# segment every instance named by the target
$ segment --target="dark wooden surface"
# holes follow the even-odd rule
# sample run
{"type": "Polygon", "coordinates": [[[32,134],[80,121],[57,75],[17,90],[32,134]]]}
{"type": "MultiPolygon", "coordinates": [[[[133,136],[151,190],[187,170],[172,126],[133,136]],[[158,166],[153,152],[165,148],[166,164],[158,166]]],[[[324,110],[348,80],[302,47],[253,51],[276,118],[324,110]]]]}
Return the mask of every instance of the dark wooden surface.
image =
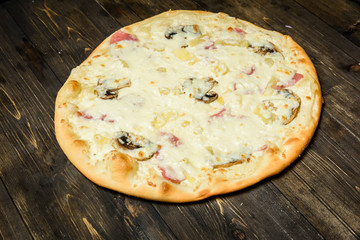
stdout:
{"type": "Polygon", "coordinates": [[[322,1],[304,0],[182,0],[139,0],[135,1],[107,0],[46,0],[8,0],[0,4],[0,235],[2,239],[264,239],[360,239],[360,71],[349,71],[349,66],[360,63],[360,4],[358,0],[326,0],[322,1]],[[104,38],[119,28],[170,9],[196,9],[217,12],[221,11],[257,24],[262,27],[291,35],[308,53],[317,69],[325,102],[319,127],[311,143],[299,159],[281,174],[242,191],[189,204],[172,204],[153,202],[127,196],[96,186],[79,173],[62,152],[55,139],[53,123],[55,95],[67,78],[72,68],[81,63],[104,38]]]}

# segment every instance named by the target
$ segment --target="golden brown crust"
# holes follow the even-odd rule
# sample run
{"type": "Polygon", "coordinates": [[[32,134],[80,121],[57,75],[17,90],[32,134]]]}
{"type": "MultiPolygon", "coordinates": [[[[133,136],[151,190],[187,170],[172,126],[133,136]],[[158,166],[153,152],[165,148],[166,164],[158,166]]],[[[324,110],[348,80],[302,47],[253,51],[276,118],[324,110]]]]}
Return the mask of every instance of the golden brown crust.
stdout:
{"type": "MultiPolygon", "coordinates": [[[[264,161],[259,165],[259,169],[254,173],[252,177],[242,180],[227,179],[225,174],[219,176],[216,171],[220,172],[221,168],[230,168],[237,164],[227,163],[215,168],[208,184],[201,186],[195,190],[183,188],[180,184],[173,183],[157,177],[137,183],[132,183],[128,180],[135,175],[138,168],[138,162],[126,154],[120,153],[115,150],[109,153],[105,161],[109,162],[108,171],[104,171],[89,163],[87,154],[89,147],[87,142],[79,138],[74,132],[66,117],[76,112],[76,106],[69,105],[69,99],[74,98],[81,92],[81,84],[75,79],[69,78],[57,95],[55,109],[55,131],[58,142],[66,155],[79,171],[92,181],[101,186],[127,194],[143,198],[162,201],[175,202],[184,202],[200,200],[215,195],[236,191],[252,185],[268,177],[278,173],[287,167],[298,157],[308,144],[315,131],[320,117],[321,107],[321,93],[320,86],[315,69],[309,58],[303,49],[289,36],[283,36],[288,49],[298,55],[296,64],[300,64],[311,75],[314,87],[315,94],[313,115],[310,122],[307,127],[299,132],[296,131],[285,139],[282,150],[272,147],[266,149],[263,159],[264,161]]],[[[91,58],[102,52],[109,44],[110,37],[102,42],[90,55],[84,62],[91,61],[91,58]]],[[[146,21],[183,13],[190,13],[190,11],[169,11],[145,20],[146,21]]],[[[131,33],[132,28],[141,24],[141,22],[123,28],[131,33]]],[[[191,11],[191,13],[204,15],[213,13],[201,11],[191,11]]],[[[246,23],[254,27],[261,29],[250,23],[246,23]]],[[[227,17],[226,14],[220,13],[221,16],[227,17]]],[[[227,169],[225,169],[221,172],[226,173],[227,169]]],[[[238,162],[238,164],[243,164],[243,162],[238,162]]],[[[289,123],[292,124],[297,121],[289,123]]]]}

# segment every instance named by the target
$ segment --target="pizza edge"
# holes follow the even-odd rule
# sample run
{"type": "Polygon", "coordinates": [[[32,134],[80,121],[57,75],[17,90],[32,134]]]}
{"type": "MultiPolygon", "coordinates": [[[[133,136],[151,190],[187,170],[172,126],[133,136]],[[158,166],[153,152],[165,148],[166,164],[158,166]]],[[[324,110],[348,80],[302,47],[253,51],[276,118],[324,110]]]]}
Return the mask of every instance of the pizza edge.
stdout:
{"type": "MultiPolygon", "coordinates": [[[[100,172],[96,167],[87,163],[87,157],[88,147],[86,142],[80,139],[72,130],[72,126],[66,121],[66,117],[69,113],[74,112],[66,100],[77,96],[81,90],[80,82],[68,78],[64,85],[60,90],[56,99],[55,116],[55,129],[56,137],[61,147],[68,158],[82,174],[95,183],[101,186],[126,194],[147,199],[169,202],[184,202],[197,201],[212,196],[237,191],[252,185],[266,178],[279,173],[296,160],[309,143],[316,129],[320,117],[321,109],[321,93],[320,86],[315,69],[310,59],[306,53],[291,37],[281,34],[290,46],[298,51],[303,60],[302,64],[314,79],[315,91],[314,110],[311,123],[308,128],[287,138],[284,142],[284,150],[270,148],[266,152],[267,164],[262,167],[253,177],[243,180],[230,180],[223,178],[215,177],[210,184],[194,192],[186,191],[179,188],[177,184],[164,180],[155,187],[145,183],[143,185],[134,187],[127,179],[136,169],[137,161],[129,156],[119,153],[113,153],[109,156],[115,164],[113,167],[117,172],[112,171],[105,173],[100,172]],[[286,156],[281,159],[276,151],[280,151],[286,156]]],[[[129,29],[145,21],[149,21],[160,16],[171,14],[177,14],[183,12],[191,12],[184,10],[178,10],[176,11],[169,11],[152,17],[143,21],[125,27],[122,29],[129,29]]],[[[94,50],[84,62],[96,55],[109,45],[110,35],[94,50]]],[[[211,13],[203,11],[190,11],[196,14],[211,14],[211,13]]],[[[247,21],[241,20],[245,23],[263,30],[263,29],[247,21]]]]}

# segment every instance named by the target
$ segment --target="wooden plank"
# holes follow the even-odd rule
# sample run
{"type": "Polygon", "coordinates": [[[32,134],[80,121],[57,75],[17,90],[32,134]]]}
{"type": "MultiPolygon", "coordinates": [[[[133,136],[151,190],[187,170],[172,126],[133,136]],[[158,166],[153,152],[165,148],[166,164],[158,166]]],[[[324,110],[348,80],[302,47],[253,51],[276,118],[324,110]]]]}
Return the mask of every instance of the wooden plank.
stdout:
{"type": "Polygon", "coordinates": [[[62,2],[56,1],[39,1],[33,2],[11,1],[3,4],[14,19],[17,25],[21,27],[24,33],[32,42],[36,43],[36,47],[41,54],[43,60],[47,63],[58,78],[63,82],[66,80],[71,70],[82,62],[90,53],[105,37],[84,14],[76,5],[71,5],[71,2],[66,1],[62,2]]]}
{"type": "Polygon", "coordinates": [[[318,1],[300,0],[296,0],[299,4],[324,21],[341,34],[360,47],[360,7],[359,2],[349,0],[339,1],[334,0],[318,1]]]}
{"type": "Polygon", "coordinates": [[[359,204],[360,200],[357,188],[359,181],[359,165],[336,145],[333,141],[319,131],[315,139],[311,148],[304,152],[303,156],[292,166],[291,171],[285,173],[280,177],[273,180],[275,184],[286,196],[292,203],[319,231],[325,238],[330,238],[334,237],[340,239],[353,239],[359,236],[359,217],[356,213],[360,211],[359,204]],[[351,166],[351,162],[356,163],[351,166]]]}
{"type": "MultiPolygon", "coordinates": [[[[14,204],[2,181],[0,183],[0,239],[31,239],[31,236],[25,225],[14,204]]],[[[5,139],[1,135],[0,139],[5,139]]]]}
{"type": "MultiPolygon", "coordinates": [[[[131,224],[124,222],[113,223],[110,213],[115,213],[120,216],[128,214],[126,209],[117,208],[113,205],[101,214],[104,203],[92,201],[93,198],[101,200],[102,194],[98,187],[88,182],[67,160],[57,145],[53,131],[52,111],[56,92],[54,88],[46,89],[42,86],[48,84],[39,81],[27,65],[28,65],[14,48],[10,37],[1,37],[0,42],[0,54],[2,61],[0,65],[2,77],[0,115],[2,135],[7,137],[2,143],[0,159],[2,163],[1,167],[2,177],[18,209],[34,238],[39,239],[70,238],[74,239],[103,238],[109,238],[121,235],[143,239],[131,224]],[[64,172],[66,164],[70,167],[71,173],[64,172]],[[82,191],[77,194],[72,193],[77,190],[80,184],[82,191]],[[67,186],[64,182],[63,178],[68,179],[67,186]],[[23,69],[15,72],[14,69],[23,69]],[[76,179],[71,179],[74,175],[76,179]]],[[[46,80],[56,84],[61,84],[56,78],[50,79],[55,75],[49,75],[46,80]]],[[[1,26],[6,22],[1,22],[0,32],[2,36],[7,36],[1,26]]],[[[1,9],[1,15],[6,16],[6,12],[1,9]]]]}
{"type": "MultiPolygon", "coordinates": [[[[359,235],[345,223],[342,218],[333,212],[333,208],[326,204],[323,198],[316,194],[316,190],[309,186],[307,181],[306,181],[295,171],[290,171],[278,178],[273,180],[273,181],[281,190],[294,205],[304,216],[322,235],[326,239],[358,239],[359,235]]],[[[343,204],[341,204],[334,209],[343,208],[343,204]]],[[[356,213],[356,208],[349,212],[353,214],[356,213]]],[[[330,192],[328,196],[332,198],[334,197],[330,192]]]]}
{"type": "Polygon", "coordinates": [[[322,237],[292,205],[270,182],[264,182],[249,189],[219,197],[212,198],[198,203],[193,203],[184,205],[154,204],[156,208],[162,216],[179,238],[188,239],[192,236],[201,236],[205,239],[286,239],[301,237],[304,239],[321,239],[322,237]],[[185,231],[175,227],[180,221],[185,231]]]}

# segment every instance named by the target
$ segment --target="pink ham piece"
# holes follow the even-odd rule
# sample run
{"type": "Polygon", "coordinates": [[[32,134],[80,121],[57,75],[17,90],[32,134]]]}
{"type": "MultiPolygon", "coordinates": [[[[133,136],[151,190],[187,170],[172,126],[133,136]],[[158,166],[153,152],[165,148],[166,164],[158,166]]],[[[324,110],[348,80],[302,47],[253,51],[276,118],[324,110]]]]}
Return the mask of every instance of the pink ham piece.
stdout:
{"type": "Polygon", "coordinates": [[[247,33],[245,31],[240,28],[236,28],[233,30],[242,36],[243,36],[247,33]]]}
{"type": "Polygon", "coordinates": [[[136,41],[136,42],[138,41],[137,37],[128,33],[121,31],[123,30],[119,30],[113,34],[110,39],[110,44],[116,43],[117,42],[126,40],[131,41],[136,41]]]}
{"type": "Polygon", "coordinates": [[[100,120],[111,123],[114,123],[115,121],[116,120],[108,119],[107,120],[107,116],[108,115],[105,114],[101,115],[101,116],[100,120]]]}
{"type": "Polygon", "coordinates": [[[176,136],[170,133],[162,132],[160,132],[160,135],[163,136],[167,136],[168,138],[168,139],[173,146],[177,147],[182,144],[181,140],[176,136]]]}
{"type": "Polygon", "coordinates": [[[89,115],[84,112],[77,111],[76,113],[78,117],[86,119],[93,119],[93,116],[89,115]]]}
{"type": "Polygon", "coordinates": [[[116,120],[108,119],[107,120],[107,115],[105,114],[103,114],[99,117],[95,117],[93,116],[88,114],[88,113],[77,111],[76,113],[77,117],[90,120],[90,119],[95,120],[99,120],[111,123],[114,123],[115,121],[116,120]]]}
{"type": "Polygon", "coordinates": [[[255,65],[253,65],[250,70],[249,72],[245,72],[245,74],[250,75],[252,75],[256,69],[255,65]]]}
{"type": "Polygon", "coordinates": [[[217,48],[214,43],[213,41],[211,44],[211,45],[206,46],[205,49],[207,50],[211,49],[209,50],[217,49],[217,48]]]}
{"type": "Polygon", "coordinates": [[[223,117],[224,113],[226,110],[224,107],[223,109],[222,109],[217,113],[214,114],[210,116],[211,118],[218,117],[223,117]]]}
{"type": "Polygon", "coordinates": [[[256,150],[254,151],[263,151],[267,149],[269,147],[267,145],[263,145],[263,146],[259,148],[256,150]]]}
{"type": "MultiPolygon", "coordinates": [[[[171,182],[176,184],[180,184],[183,180],[176,179],[171,177],[170,175],[169,177],[169,173],[165,170],[165,168],[158,166],[161,172],[163,178],[171,182]]],[[[169,166],[167,170],[171,172],[173,172],[175,171],[171,168],[169,166]]]]}
{"type": "Polygon", "coordinates": [[[284,89],[282,88],[290,87],[294,85],[303,78],[303,75],[299,73],[295,73],[293,77],[284,85],[280,85],[280,86],[277,85],[273,87],[274,89],[279,90],[284,89]]]}

